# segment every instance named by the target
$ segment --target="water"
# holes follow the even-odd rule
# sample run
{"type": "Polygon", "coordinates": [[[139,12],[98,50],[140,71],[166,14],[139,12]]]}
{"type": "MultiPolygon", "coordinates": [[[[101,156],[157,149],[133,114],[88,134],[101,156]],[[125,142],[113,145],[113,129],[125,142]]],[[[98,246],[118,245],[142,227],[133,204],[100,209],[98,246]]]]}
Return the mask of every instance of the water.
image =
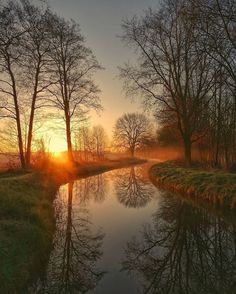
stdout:
{"type": "Polygon", "coordinates": [[[55,205],[57,224],[54,239],[54,248],[51,254],[45,274],[45,278],[38,281],[31,290],[32,293],[110,293],[114,294],[153,293],[236,293],[236,228],[231,223],[227,222],[204,209],[195,207],[174,196],[159,190],[151,184],[146,174],[146,169],[145,165],[113,171],[73,182],[61,187],[55,201],[55,205]]]}

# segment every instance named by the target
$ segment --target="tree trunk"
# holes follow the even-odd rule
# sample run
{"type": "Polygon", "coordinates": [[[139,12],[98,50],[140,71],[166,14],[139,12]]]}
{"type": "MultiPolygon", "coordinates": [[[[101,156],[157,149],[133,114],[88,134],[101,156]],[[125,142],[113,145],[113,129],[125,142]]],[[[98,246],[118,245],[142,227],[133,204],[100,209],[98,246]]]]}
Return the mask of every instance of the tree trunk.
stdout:
{"type": "Polygon", "coordinates": [[[21,126],[20,119],[19,111],[15,111],[19,114],[16,115],[17,126],[18,140],[18,145],[20,158],[21,166],[24,170],[25,167],[25,163],[24,150],[22,136],[21,126]]]}
{"type": "Polygon", "coordinates": [[[135,151],[135,147],[133,146],[131,146],[130,149],[131,156],[134,157],[135,151]]]}
{"type": "Polygon", "coordinates": [[[18,102],[17,92],[16,87],[15,78],[11,69],[10,64],[10,60],[8,60],[8,68],[12,83],[12,87],[14,104],[15,109],[16,121],[17,128],[18,146],[21,165],[21,166],[24,170],[25,166],[24,147],[23,143],[22,134],[21,124],[20,117],[20,112],[18,102]]]}
{"type": "Polygon", "coordinates": [[[192,162],[192,145],[191,138],[188,137],[190,136],[185,136],[184,141],[184,148],[185,162],[186,166],[191,166],[192,162]]]}
{"type": "Polygon", "coordinates": [[[220,74],[220,85],[219,96],[219,100],[217,110],[217,132],[216,145],[215,162],[215,166],[218,167],[219,165],[219,152],[220,146],[221,128],[222,128],[221,123],[221,116],[222,92],[222,74],[220,74]]]}
{"type": "Polygon", "coordinates": [[[69,161],[73,163],[74,161],[73,152],[71,136],[71,128],[70,121],[70,117],[66,112],[65,118],[66,116],[66,129],[67,143],[68,159],[69,161]]]}
{"type": "Polygon", "coordinates": [[[29,125],[27,142],[26,161],[26,166],[28,167],[30,166],[31,158],[31,150],[33,134],[33,125],[34,121],[35,107],[36,103],[38,86],[40,69],[40,60],[38,64],[37,70],[36,72],[35,79],[34,92],[32,98],[31,109],[29,125]]]}
{"type": "Polygon", "coordinates": [[[31,108],[30,120],[29,125],[28,134],[27,143],[26,160],[26,166],[29,167],[31,162],[31,148],[32,144],[33,130],[34,113],[35,108],[33,105],[33,108],[31,108]]]}

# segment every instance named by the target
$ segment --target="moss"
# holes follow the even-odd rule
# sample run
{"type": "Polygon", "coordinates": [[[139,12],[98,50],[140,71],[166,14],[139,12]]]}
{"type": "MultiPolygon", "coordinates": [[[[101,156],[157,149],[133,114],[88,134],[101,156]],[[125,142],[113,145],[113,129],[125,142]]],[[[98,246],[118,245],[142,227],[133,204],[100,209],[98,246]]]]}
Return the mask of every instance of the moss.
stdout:
{"type": "Polygon", "coordinates": [[[194,168],[185,168],[181,167],[169,162],[154,165],[150,170],[150,174],[151,178],[155,183],[164,187],[170,190],[178,192],[187,197],[191,197],[219,205],[229,208],[236,208],[236,175],[229,173],[221,171],[206,171],[194,168]]]}
{"type": "Polygon", "coordinates": [[[34,278],[32,275],[32,269],[43,266],[47,259],[50,251],[55,224],[53,207],[52,202],[56,187],[52,182],[46,181],[43,177],[38,174],[27,174],[23,175],[9,175],[0,178],[0,272],[1,293],[24,293],[24,289],[27,283],[34,278]]]}

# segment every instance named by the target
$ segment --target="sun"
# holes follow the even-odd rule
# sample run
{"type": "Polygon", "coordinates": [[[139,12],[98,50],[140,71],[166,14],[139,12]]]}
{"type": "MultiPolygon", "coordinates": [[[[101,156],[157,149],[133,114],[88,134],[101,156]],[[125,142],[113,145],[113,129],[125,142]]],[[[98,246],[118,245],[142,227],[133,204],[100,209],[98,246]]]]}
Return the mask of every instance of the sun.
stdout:
{"type": "Polygon", "coordinates": [[[67,144],[65,138],[57,136],[52,136],[50,140],[49,147],[49,151],[54,154],[57,155],[58,153],[58,155],[62,152],[67,150],[67,144]]]}

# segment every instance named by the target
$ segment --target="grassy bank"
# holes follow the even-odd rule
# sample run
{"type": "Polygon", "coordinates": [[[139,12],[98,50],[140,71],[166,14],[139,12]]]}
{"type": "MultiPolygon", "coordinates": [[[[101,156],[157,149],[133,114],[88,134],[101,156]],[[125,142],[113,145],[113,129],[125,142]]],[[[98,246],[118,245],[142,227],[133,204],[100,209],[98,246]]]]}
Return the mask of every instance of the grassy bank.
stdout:
{"type": "Polygon", "coordinates": [[[235,209],[236,207],[236,174],[229,173],[221,171],[205,171],[200,169],[194,168],[188,168],[180,167],[172,163],[162,163],[152,166],[149,172],[150,177],[153,183],[168,190],[178,193],[185,197],[191,198],[195,200],[213,204],[220,207],[235,209]]]}
{"type": "Polygon", "coordinates": [[[52,203],[56,188],[56,186],[49,181],[45,179],[41,175],[34,173],[21,175],[7,173],[0,176],[0,268],[0,293],[23,293],[26,286],[34,277],[32,273],[39,272],[43,264],[46,263],[52,242],[52,238],[54,229],[54,216],[52,203]]]}

